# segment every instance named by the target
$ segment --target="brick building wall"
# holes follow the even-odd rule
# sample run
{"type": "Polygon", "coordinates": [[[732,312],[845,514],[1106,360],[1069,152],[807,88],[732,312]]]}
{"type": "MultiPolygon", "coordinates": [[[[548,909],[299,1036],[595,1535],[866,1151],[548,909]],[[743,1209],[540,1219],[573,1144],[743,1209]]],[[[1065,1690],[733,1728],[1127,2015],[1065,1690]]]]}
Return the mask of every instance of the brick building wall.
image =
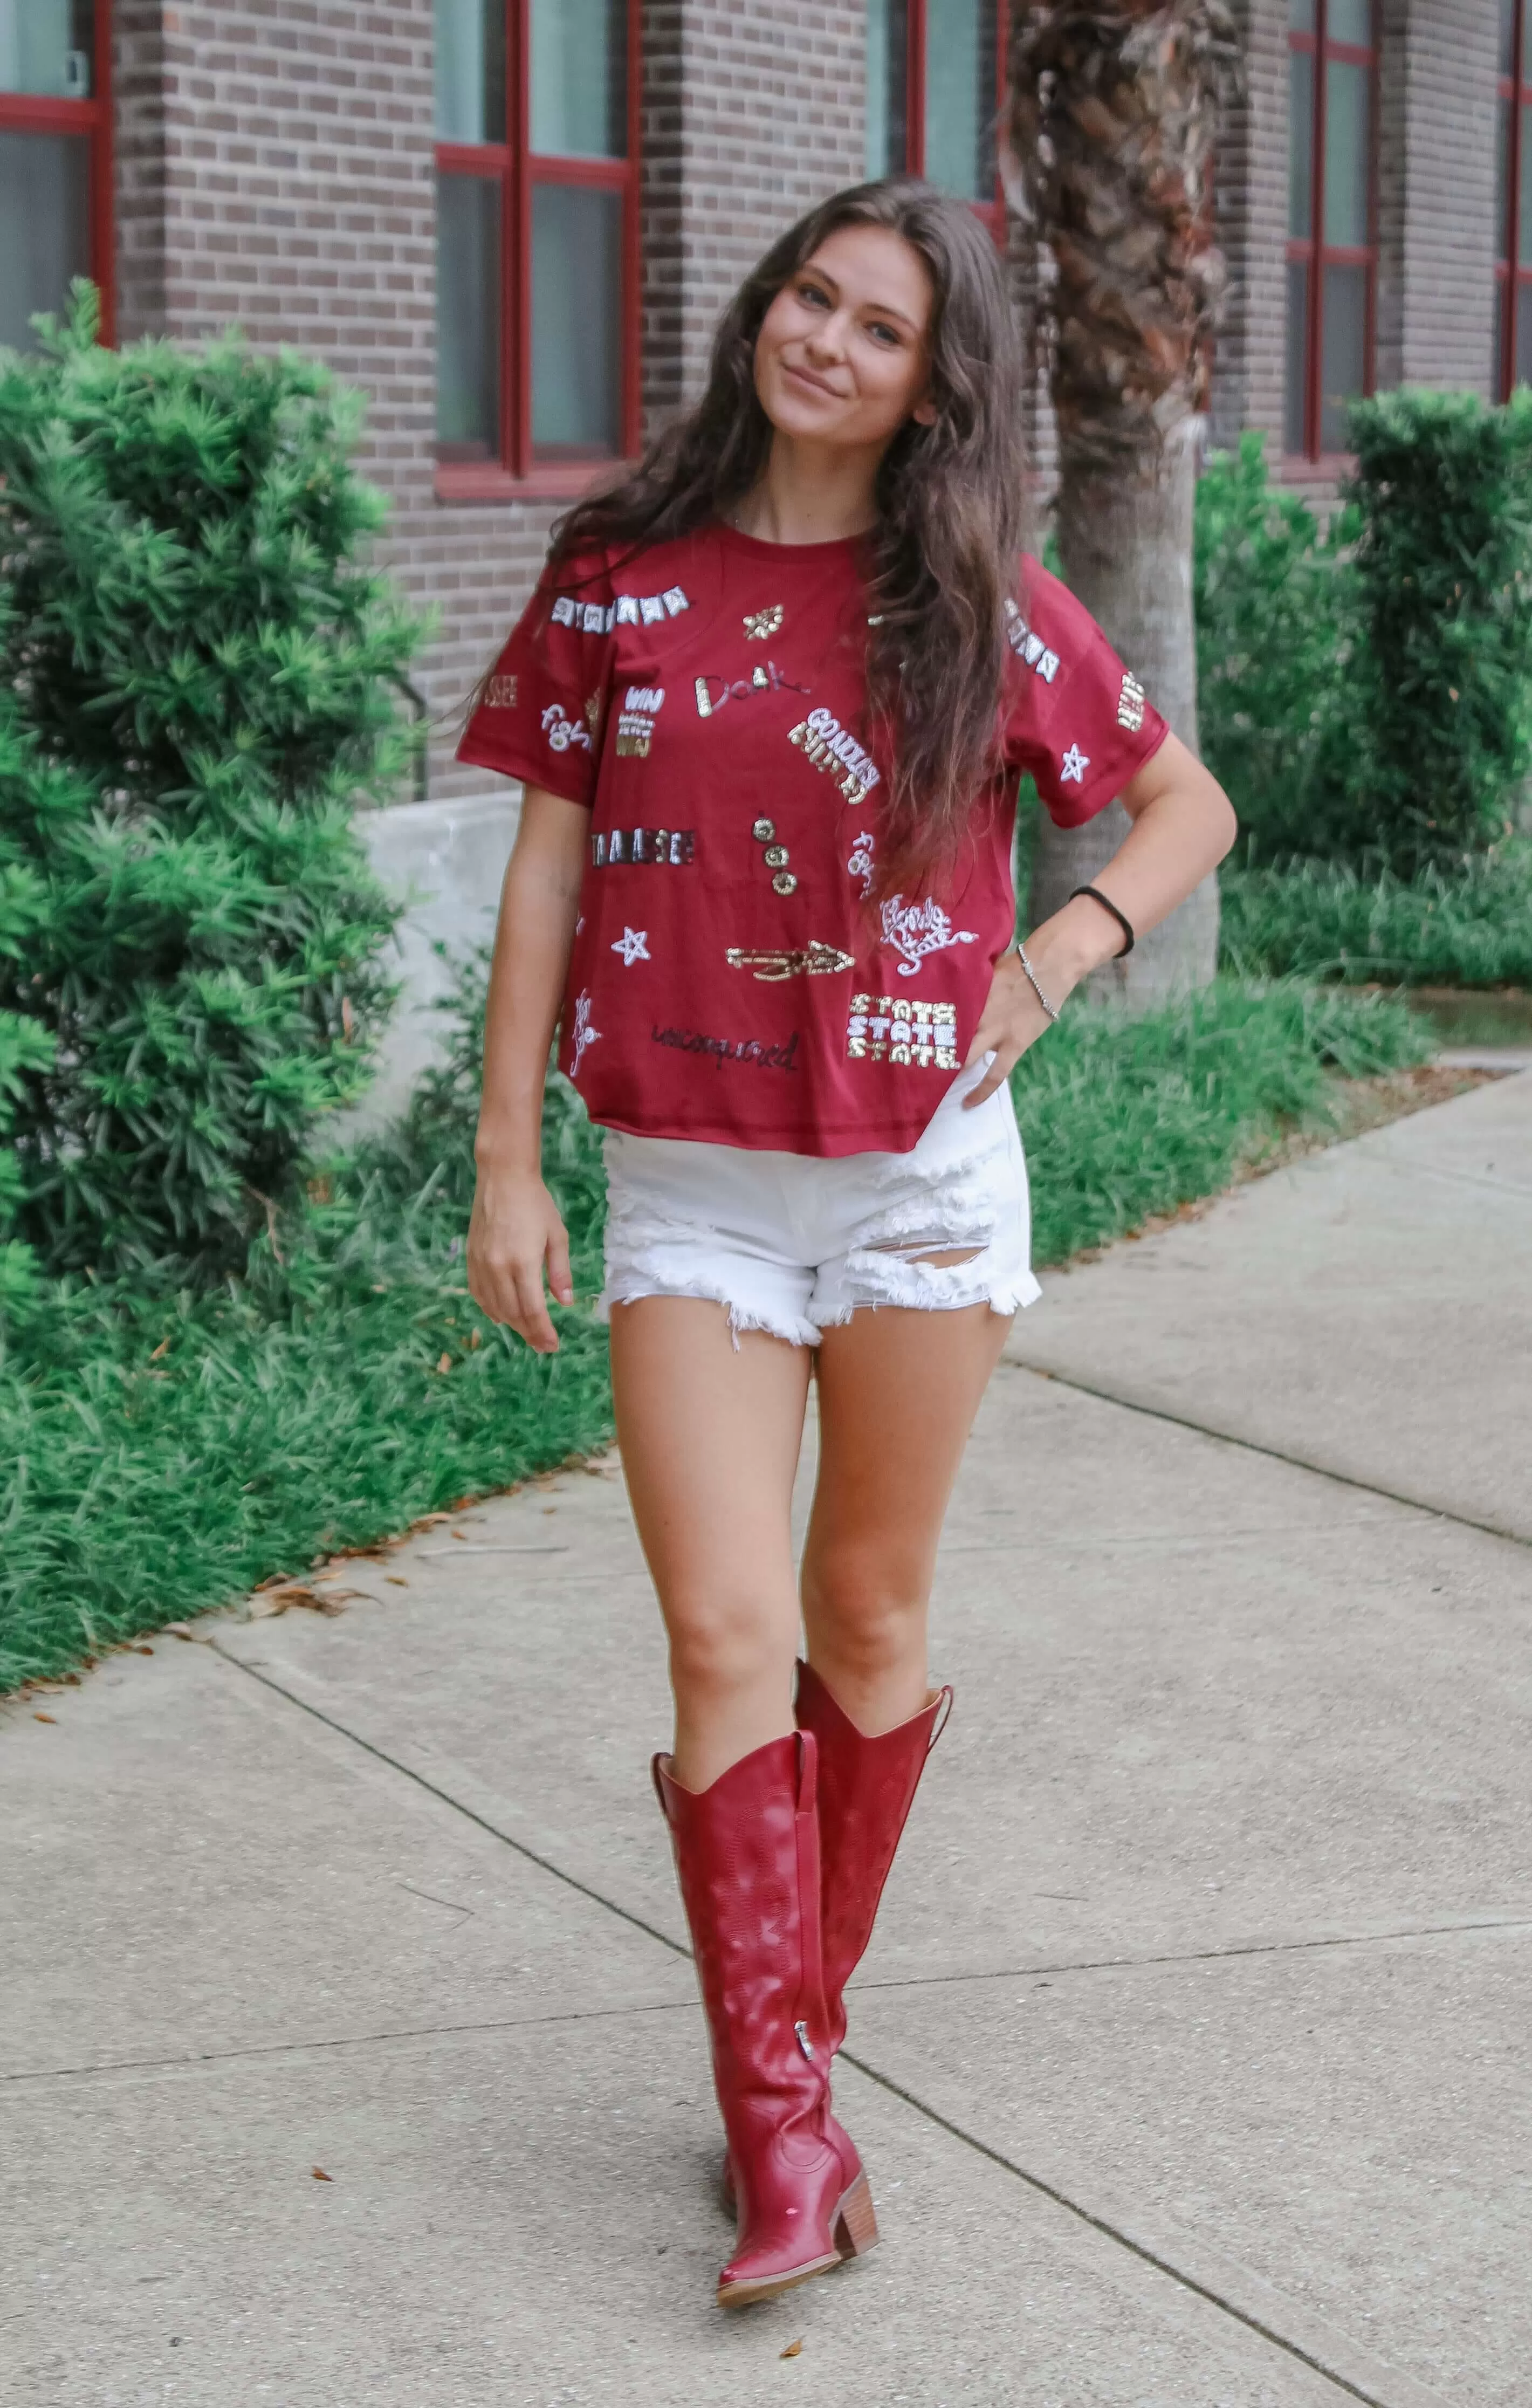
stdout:
{"type": "Polygon", "coordinates": [[[862,179],[865,154],[865,11],[860,0],[835,0],[835,6],[794,5],[794,0],[666,0],[644,7],[646,150],[644,163],[646,407],[660,418],[701,389],[716,320],[741,280],[780,231],[825,194],[862,179]]]}
{"type": "Polygon", "coordinates": [[[1486,0],[1382,0],[1379,308],[1377,377],[1380,387],[1414,383],[1473,390],[1489,398],[1492,389],[1498,10],[1486,0]]]}
{"type": "MultiPolygon", "coordinates": [[[[441,629],[418,672],[437,724],[432,791],[448,796],[483,782],[451,767],[453,714],[531,587],[560,505],[544,499],[444,505],[435,494],[434,0],[116,0],[119,319],[123,338],[150,330],[189,341],[237,320],[259,346],[289,342],[325,359],[370,397],[365,467],[393,500],[388,558],[412,599],[438,607],[441,629]]],[[[771,238],[806,206],[863,171],[864,0],[645,0],[643,25],[641,183],[643,403],[651,429],[698,390],[718,310],[771,238]]],[[[1488,0],[1381,0],[1378,379],[1489,388],[1496,12],[1488,0]]],[[[1229,114],[1218,159],[1214,204],[1231,276],[1216,361],[1210,434],[1221,444],[1253,425],[1281,452],[1288,135],[1287,0],[1236,0],[1247,52],[1247,92],[1229,114]]],[[[1052,431],[1045,394],[1024,403],[1042,493],[1052,478],[1052,431]]],[[[1009,246],[1019,307],[1026,313],[1038,271],[1032,239],[1018,228],[1009,246]]]]}
{"type": "MultiPolygon", "coordinates": [[[[1375,368],[1379,390],[1408,382],[1491,393],[1497,11],[1489,0],[1375,0],[1380,56],[1377,96],[1378,251],[1375,368]]],[[[1230,445],[1243,427],[1261,429],[1275,460],[1281,454],[1286,330],[1285,258],[1288,204],[1287,0],[1234,0],[1246,52],[1246,93],[1230,109],[1220,146],[1215,200],[1219,235],[1229,263],[1230,283],[1217,354],[1210,433],[1214,444],[1230,445]]],[[[1289,463],[1281,471],[1289,480],[1320,492],[1332,488],[1309,464],[1289,463]]]]}
{"type": "MultiPolygon", "coordinates": [[[[436,257],[432,0],[118,0],[117,26],[119,287],[122,338],[151,331],[189,342],[236,321],[261,348],[288,342],[322,358],[370,397],[363,466],[394,506],[385,556],[411,599],[437,607],[441,629],[417,672],[435,722],[432,793],[448,795],[484,784],[451,764],[456,710],[532,587],[560,504],[542,500],[444,505],[435,496],[436,257]]],[[[719,308],[771,237],[814,199],[862,172],[862,13],[859,6],[807,7],[768,0],[670,0],[644,10],[642,211],[646,416],[652,424],[695,390],[719,308]]]]}
{"type": "Polygon", "coordinates": [[[1229,272],[1216,351],[1210,421],[1210,439],[1219,447],[1232,446],[1244,427],[1261,430],[1274,453],[1281,451],[1283,417],[1285,321],[1285,247],[1288,209],[1288,117],[1287,0],[1234,0],[1245,58],[1244,90],[1228,108],[1214,167],[1215,223],[1229,272]]]}

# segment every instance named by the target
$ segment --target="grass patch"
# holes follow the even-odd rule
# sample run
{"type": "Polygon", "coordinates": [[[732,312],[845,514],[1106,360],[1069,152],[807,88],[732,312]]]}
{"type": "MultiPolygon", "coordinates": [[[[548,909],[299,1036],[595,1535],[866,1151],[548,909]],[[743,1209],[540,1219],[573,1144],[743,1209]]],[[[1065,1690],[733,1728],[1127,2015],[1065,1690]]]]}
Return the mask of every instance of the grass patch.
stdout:
{"type": "Polygon", "coordinates": [[[1225,869],[1222,877],[1224,957],[1235,970],[1276,976],[1301,976],[1352,983],[1532,988],[1532,846],[1519,842],[1453,875],[1431,869],[1407,881],[1385,872],[1367,876],[1342,865],[1302,863],[1284,867],[1225,869]]]}
{"type": "MultiPolygon", "coordinates": [[[[212,1294],[150,1299],[78,1282],[57,1283],[10,1324],[0,1350],[0,1690],[54,1675],[120,1641],[237,1598],[274,1575],[302,1573],[326,1554],[375,1544],[426,1513],[513,1483],[604,1443],[611,1428],[605,1335],[583,1307],[555,1312],[564,1351],[537,1359],[478,1313],[462,1282],[478,1076],[470,982],[450,1063],[424,1082],[404,1123],[315,1176],[306,1211],[253,1247],[245,1278],[212,1294]]],[[[1403,1009],[1378,997],[1224,984],[1138,1021],[1099,1006],[1075,1010],[1017,1071],[1014,1089],[1032,1168],[1037,1259],[1053,1264],[1218,1188],[1296,1130],[1330,1132],[1342,1124],[1332,1074],[1370,1080],[1421,1058],[1429,1041],[1403,1009]]],[[[604,1192],[597,1139],[562,1080],[551,1085],[544,1129],[549,1173],[571,1229],[578,1291],[587,1303],[598,1282],[604,1192]]]]}
{"type": "Polygon", "coordinates": [[[1264,987],[1222,980],[1213,987],[1136,1019],[1101,1005],[1072,1010],[1016,1069],[1012,1088],[1030,1168],[1035,1262],[1054,1266],[1193,1200],[1216,1193],[1295,1137],[1339,1135],[1348,1120],[1338,1081],[1376,1080],[1427,1057],[1432,1038],[1408,1011],[1389,998],[1281,983],[1264,987]]]}
{"type": "MultiPolygon", "coordinates": [[[[313,1179],[307,1212],[253,1247],[246,1277],[210,1295],[146,1301],[124,1289],[59,1282],[7,1333],[0,1350],[0,1691],[54,1673],[122,1640],[236,1598],[275,1574],[303,1571],[332,1551],[368,1546],[463,1498],[502,1488],[603,1443],[611,1429],[606,1336],[583,1310],[554,1310],[562,1352],[539,1358],[480,1314],[465,1289],[462,1253],[472,1190],[472,1085],[462,1062],[429,1084],[405,1124],[313,1179]]],[[[545,1115],[545,1156],[570,1230],[577,1292],[588,1300],[598,1285],[604,1187],[595,1140],[571,1090],[555,1081],[545,1115]]]]}

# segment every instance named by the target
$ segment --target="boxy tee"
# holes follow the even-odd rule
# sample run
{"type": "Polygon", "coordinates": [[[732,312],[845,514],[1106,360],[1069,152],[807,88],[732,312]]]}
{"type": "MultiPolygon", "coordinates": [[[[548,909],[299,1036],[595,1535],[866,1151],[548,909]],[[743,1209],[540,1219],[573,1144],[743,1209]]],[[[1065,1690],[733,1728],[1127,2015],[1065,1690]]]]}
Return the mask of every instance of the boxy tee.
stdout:
{"type": "Polygon", "coordinates": [[[559,1058],[595,1122],[631,1132],[824,1156],[912,1147],[965,1059],[999,957],[1015,933],[1011,852],[1017,773],[1027,770],[1058,824],[1081,824],[1112,799],[1162,742],[1167,728],[1086,610],[1032,560],[1007,617],[1010,647],[1002,708],[1006,771],[979,800],[955,864],[918,896],[872,896],[886,779],[865,738],[867,595],[861,540],[781,546],[715,525],[664,546],[549,570],[489,677],[457,757],[537,784],[591,811],[588,852],[562,1021],[559,1058]]]}

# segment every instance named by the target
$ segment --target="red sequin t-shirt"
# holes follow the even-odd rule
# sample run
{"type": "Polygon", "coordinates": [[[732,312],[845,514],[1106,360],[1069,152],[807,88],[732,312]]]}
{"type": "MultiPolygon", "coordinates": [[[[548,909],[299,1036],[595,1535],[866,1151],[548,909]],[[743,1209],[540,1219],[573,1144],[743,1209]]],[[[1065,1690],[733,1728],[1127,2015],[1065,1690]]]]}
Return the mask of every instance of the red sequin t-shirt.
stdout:
{"type": "Polygon", "coordinates": [[[860,542],[780,546],[717,526],[617,562],[547,574],[499,658],[460,746],[458,758],[543,787],[591,812],[585,869],[558,1054],[595,1122],[638,1133],[824,1156],[912,1147],[965,1059],[998,959],[1015,933],[1011,859],[1016,773],[1028,770],[1055,822],[1080,824],[1116,796],[1164,739],[1165,724],[1082,606],[1033,561],[1008,617],[1010,650],[1003,705],[1007,774],[980,800],[955,867],[919,895],[869,899],[883,826],[884,772],[866,749],[866,596],[860,542]]]}

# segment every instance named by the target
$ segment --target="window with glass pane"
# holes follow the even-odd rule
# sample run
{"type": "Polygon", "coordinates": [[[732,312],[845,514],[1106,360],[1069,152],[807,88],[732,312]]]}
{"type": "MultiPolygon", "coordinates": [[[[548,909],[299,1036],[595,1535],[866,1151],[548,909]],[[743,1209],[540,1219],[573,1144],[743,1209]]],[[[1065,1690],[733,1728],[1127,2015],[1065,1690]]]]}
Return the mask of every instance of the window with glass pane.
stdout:
{"type": "Polygon", "coordinates": [[[996,109],[996,34],[995,0],[926,0],[924,81],[925,111],[925,175],[944,190],[969,201],[991,198],[995,178],[994,130],[996,109]]]}
{"type": "Polygon", "coordinates": [[[104,336],[111,331],[111,234],[107,145],[109,139],[109,102],[97,64],[109,62],[107,9],[88,0],[0,0],[0,345],[25,351],[36,345],[32,317],[64,309],[72,279],[88,275],[102,291],[104,336]]]}
{"type": "Polygon", "coordinates": [[[995,135],[1002,88],[1002,53],[1006,29],[1004,0],[866,0],[866,165],[869,177],[911,171],[974,205],[1001,235],[1004,219],[998,194],[995,135]]]}
{"type": "Polygon", "coordinates": [[[1313,458],[1346,449],[1348,406],[1371,389],[1375,274],[1376,182],[1374,106],[1377,63],[1373,0],[1289,0],[1289,193],[1284,437],[1288,452],[1313,458]]]}
{"type": "Polygon", "coordinates": [[[1532,61],[1528,55],[1528,0],[1502,0],[1497,113],[1495,351],[1492,389],[1498,399],[1508,398],[1515,384],[1532,381],[1532,61]]]}
{"type": "Polygon", "coordinates": [[[635,444],[636,173],[630,151],[630,50],[638,0],[435,0],[437,170],[437,449],[443,490],[493,492],[507,480],[619,455],[635,444]]]}
{"type": "Polygon", "coordinates": [[[866,119],[865,171],[869,180],[904,172],[907,165],[907,102],[909,27],[905,0],[866,0],[866,119]]]}

